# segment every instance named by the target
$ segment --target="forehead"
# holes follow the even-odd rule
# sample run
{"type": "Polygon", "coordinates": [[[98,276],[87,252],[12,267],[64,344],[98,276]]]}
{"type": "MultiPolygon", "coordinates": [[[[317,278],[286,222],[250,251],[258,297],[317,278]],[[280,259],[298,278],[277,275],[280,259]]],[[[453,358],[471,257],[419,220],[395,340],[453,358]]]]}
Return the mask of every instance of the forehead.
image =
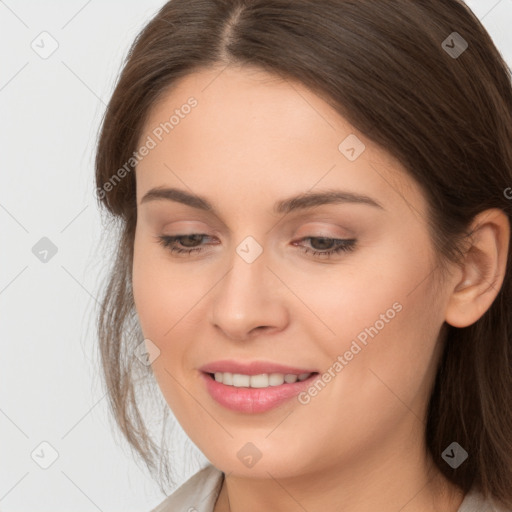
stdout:
{"type": "Polygon", "coordinates": [[[255,192],[285,191],[290,194],[303,192],[316,187],[341,187],[379,196],[380,203],[401,203],[405,206],[415,205],[416,211],[424,211],[425,205],[421,192],[396,159],[359,132],[322,99],[298,82],[287,80],[252,67],[217,67],[194,72],[182,78],[165,91],[149,113],[140,140],[141,145],[150,136],[156,145],[137,165],[137,201],[150,187],[183,185],[206,197],[223,183],[227,192],[238,191],[239,200],[252,197],[255,192]],[[363,152],[354,160],[347,158],[345,140],[365,145],[355,149],[363,152]]]}

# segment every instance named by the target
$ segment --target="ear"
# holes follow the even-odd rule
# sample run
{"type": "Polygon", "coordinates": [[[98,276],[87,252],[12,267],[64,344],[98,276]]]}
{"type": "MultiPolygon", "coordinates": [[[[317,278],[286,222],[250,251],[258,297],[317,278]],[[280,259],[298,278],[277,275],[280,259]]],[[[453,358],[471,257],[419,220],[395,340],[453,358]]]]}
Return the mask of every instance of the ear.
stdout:
{"type": "Polygon", "coordinates": [[[466,327],[476,322],[490,307],[497,295],[502,285],[506,269],[510,234],[510,224],[507,216],[501,209],[493,208],[485,211],[476,216],[471,226],[469,238],[471,243],[465,254],[464,260],[447,305],[445,321],[455,327],[466,327]]]}

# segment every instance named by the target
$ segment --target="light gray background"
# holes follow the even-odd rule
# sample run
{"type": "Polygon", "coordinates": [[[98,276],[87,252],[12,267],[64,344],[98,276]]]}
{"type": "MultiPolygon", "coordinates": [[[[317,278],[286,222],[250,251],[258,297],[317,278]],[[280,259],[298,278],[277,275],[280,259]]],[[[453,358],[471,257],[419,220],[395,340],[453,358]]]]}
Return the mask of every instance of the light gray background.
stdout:
{"type": "MultiPolygon", "coordinates": [[[[0,208],[3,248],[0,254],[0,292],[2,356],[0,360],[0,509],[4,511],[148,511],[164,498],[157,486],[133,460],[127,448],[111,430],[104,396],[98,376],[94,319],[95,303],[106,269],[105,255],[97,252],[102,227],[94,196],[93,169],[94,148],[99,123],[127,50],[137,33],[165,2],[161,0],[71,1],[53,2],[0,0],[0,138],[2,142],[0,208]],[[45,264],[35,257],[31,248],[44,236],[56,245],[58,252],[45,264]],[[51,48],[49,36],[38,36],[46,30],[58,44],[57,50],[44,60],[30,46],[45,37],[44,48],[51,48]],[[30,456],[43,461],[50,456],[50,450],[39,444],[46,440],[58,453],[58,459],[47,469],[42,469],[30,456]]],[[[482,21],[512,68],[512,0],[472,0],[467,2],[482,21]]],[[[180,460],[182,482],[206,461],[190,442],[196,456],[189,465],[180,460]]],[[[178,426],[179,440],[187,440],[178,426]]]]}

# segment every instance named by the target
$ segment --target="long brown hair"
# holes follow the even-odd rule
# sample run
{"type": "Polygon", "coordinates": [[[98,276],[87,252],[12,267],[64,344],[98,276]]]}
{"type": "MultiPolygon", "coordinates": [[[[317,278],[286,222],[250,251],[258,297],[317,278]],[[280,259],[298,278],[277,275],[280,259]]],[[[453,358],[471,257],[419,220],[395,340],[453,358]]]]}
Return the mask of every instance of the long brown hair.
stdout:
{"type": "MultiPolygon", "coordinates": [[[[279,76],[299,81],[326,101],[361,132],[397,158],[421,187],[429,203],[429,229],[443,270],[442,262],[458,261],[472,219],[484,209],[498,207],[511,217],[511,202],[505,190],[512,185],[512,91],[510,71],[485,29],[465,4],[457,0],[173,0],[165,4],[134,41],[105,114],[98,141],[96,160],[96,183],[99,200],[117,225],[116,254],[104,293],[97,323],[103,374],[115,422],[150,470],[168,475],[168,465],[146,428],[137,391],[152,374],[132,356],[142,337],[135,313],[131,285],[134,235],[137,215],[134,153],[150,107],[179,78],[211,65],[250,64],[279,76]]],[[[445,342],[428,409],[426,446],[443,475],[466,492],[473,487],[512,508],[512,301],[511,258],[509,250],[505,280],[494,302],[478,321],[463,329],[444,324],[445,342]],[[440,455],[455,440],[470,454],[468,460],[453,470],[440,455]]]]}

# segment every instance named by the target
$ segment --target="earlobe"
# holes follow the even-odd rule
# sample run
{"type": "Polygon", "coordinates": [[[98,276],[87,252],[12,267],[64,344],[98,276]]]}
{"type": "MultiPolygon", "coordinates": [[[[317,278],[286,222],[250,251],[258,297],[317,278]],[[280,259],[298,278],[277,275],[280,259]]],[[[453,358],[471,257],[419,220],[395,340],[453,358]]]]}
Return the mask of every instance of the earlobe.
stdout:
{"type": "Polygon", "coordinates": [[[501,209],[493,208],[485,211],[476,216],[471,226],[469,238],[471,243],[466,251],[462,265],[462,278],[459,272],[447,305],[445,320],[449,324],[455,327],[466,327],[476,322],[490,307],[498,294],[503,282],[507,263],[510,233],[510,224],[507,216],[501,209]]]}

